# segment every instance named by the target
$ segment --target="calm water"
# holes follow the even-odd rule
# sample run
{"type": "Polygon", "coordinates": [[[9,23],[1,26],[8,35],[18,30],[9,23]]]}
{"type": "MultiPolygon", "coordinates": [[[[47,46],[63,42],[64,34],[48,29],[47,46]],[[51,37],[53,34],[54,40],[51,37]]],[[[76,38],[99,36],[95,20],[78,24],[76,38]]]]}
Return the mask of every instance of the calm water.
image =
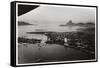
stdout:
{"type": "Polygon", "coordinates": [[[51,62],[60,61],[64,61],[79,60],[83,60],[90,59],[91,58],[89,54],[86,53],[79,50],[77,50],[73,48],[65,47],[61,45],[53,44],[52,45],[50,44],[43,45],[41,44],[43,46],[39,47],[38,44],[27,44],[25,45],[19,44],[18,51],[18,59],[19,63],[29,63],[44,62],[51,62]]]}

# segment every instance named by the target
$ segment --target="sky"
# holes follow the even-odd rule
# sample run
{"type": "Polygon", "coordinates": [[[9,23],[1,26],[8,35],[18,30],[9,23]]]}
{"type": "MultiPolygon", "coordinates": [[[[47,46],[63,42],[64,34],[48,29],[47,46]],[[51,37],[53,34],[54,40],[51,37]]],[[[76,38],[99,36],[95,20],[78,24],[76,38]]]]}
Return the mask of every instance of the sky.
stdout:
{"type": "Polygon", "coordinates": [[[18,21],[24,21],[32,24],[47,25],[55,25],[53,24],[58,25],[65,24],[70,20],[71,20],[75,23],[84,22],[82,23],[91,22],[95,22],[95,18],[96,8],[92,7],[80,7],[72,6],[74,7],[70,6],[54,6],[40,5],[41,6],[28,12],[18,17],[18,21]]]}

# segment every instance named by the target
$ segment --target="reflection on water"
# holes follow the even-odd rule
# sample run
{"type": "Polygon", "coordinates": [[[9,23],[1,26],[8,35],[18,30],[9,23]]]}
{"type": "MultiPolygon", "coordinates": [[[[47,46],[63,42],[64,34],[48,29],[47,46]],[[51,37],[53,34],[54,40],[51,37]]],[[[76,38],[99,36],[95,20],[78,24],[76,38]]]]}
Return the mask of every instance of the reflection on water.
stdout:
{"type": "Polygon", "coordinates": [[[73,49],[74,48],[65,47],[61,45],[54,44],[50,45],[52,44],[39,44],[43,46],[38,46],[38,42],[37,44],[28,44],[22,45],[24,44],[19,44],[18,53],[19,60],[18,58],[19,63],[29,63],[44,62],[51,62],[55,61],[53,62],[58,61],[63,61],[67,60],[65,61],[70,60],[70,61],[73,60],[81,60],[85,59],[85,60],[90,58],[90,55],[79,50],[73,49]]]}

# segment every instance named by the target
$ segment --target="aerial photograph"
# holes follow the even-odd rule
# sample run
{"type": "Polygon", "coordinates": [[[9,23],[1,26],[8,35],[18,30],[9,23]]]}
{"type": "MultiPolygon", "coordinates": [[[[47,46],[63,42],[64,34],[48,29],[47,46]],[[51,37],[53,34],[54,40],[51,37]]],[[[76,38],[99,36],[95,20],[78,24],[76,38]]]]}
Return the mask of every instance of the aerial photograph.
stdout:
{"type": "Polygon", "coordinates": [[[95,39],[96,31],[95,33],[96,25],[96,8],[94,7],[88,7],[70,6],[65,6],[47,5],[35,4],[31,5],[25,4],[18,4],[18,18],[17,25],[15,25],[19,28],[17,29],[18,33],[18,39],[17,37],[18,43],[17,41],[18,45],[15,47],[18,47],[18,64],[37,63],[56,62],[71,61],[75,61],[94,60],[95,58],[95,39]]]}

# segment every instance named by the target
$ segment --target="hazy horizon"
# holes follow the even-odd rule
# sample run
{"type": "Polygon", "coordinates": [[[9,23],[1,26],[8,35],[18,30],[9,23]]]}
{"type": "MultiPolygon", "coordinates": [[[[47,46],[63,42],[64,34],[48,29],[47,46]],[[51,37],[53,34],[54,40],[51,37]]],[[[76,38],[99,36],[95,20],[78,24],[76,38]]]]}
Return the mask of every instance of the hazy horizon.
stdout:
{"type": "Polygon", "coordinates": [[[60,7],[46,6],[41,6],[28,12],[18,17],[18,21],[23,21],[33,24],[35,24],[47,26],[51,26],[54,25],[52,26],[56,25],[55,26],[63,24],[65,24],[70,20],[71,20],[75,23],[84,22],[82,23],[91,22],[95,22],[95,15],[96,9],[95,8],[87,7],[72,7],[68,6],[64,7],[60,7]]]}

